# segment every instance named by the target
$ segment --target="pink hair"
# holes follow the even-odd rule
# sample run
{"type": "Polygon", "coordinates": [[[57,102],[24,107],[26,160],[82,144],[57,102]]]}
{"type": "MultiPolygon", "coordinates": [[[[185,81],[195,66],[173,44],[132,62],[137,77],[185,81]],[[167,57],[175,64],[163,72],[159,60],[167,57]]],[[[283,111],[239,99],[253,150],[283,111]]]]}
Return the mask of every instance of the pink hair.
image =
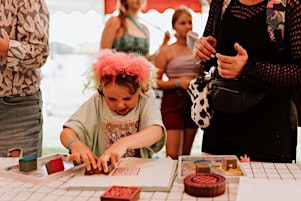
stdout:
{"type": "Polygon", "coordinates": [[[153,64],[148,61],[145,57],[132,53],[117,52],[113,50],[102,50],[98,56],[96,61],[93,65],[93,70],[94,78],[98,86],[97,87],[101,85],[103,78],[111,77],[113,81],[115,80],[117,75],[132,76],[136,77],[140,85],[143,90],[151,86],[156,88],[156,82],[157,70],[153,64]]]}

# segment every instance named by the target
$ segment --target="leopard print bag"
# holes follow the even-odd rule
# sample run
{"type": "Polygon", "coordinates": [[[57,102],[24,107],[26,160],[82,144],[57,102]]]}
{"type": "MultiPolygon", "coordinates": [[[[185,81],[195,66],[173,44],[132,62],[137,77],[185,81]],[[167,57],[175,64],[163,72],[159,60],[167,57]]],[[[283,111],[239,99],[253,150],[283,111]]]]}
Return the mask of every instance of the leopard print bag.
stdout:
{"type": "Polygon", "coordinates": [[[213,78],[210,72],[210,74],[193,79],[190,83],[187,90],[192,102],[191,111],[191,117],[194,122],[201,128],[207,128],[210,124],[210,119],[211,121],[213,115],[213,111],[210,106],[209,104],[209,100],[212,92],[212,88],[213,78]]]}

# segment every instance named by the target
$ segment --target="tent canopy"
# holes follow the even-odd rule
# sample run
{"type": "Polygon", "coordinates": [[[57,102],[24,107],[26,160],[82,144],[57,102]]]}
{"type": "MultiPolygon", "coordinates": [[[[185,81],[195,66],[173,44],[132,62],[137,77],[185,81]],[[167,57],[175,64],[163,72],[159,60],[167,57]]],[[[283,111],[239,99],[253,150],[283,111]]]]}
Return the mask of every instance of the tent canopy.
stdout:
{"type": "Polygon", "coordinates": [[[89,11],[93,10],[100,14],[104,14],[104,0],[44,0],[48,8],[50,13],[53,14],[59,11],[68,14],[74,11],[77,11],[81,13],[86,13],[89,11]]]}
{"type": "MultiPolygon", "coordinates": [[[[201,0],[147,0],[147,3],[146,8],[141,12],[146,12],[152,9],[156,10],[161,13],[165,11],[166,9],[171,8],[175,9],[176,8],[183,5],[191,9],[196,12],[201,12],[202,5],[201,0]]],[[[104,4],[105,14],[109,14],[115,11],[117,7],[117,4],[118,0],[104,0],[104,4]]]]}
{"type": "MultiPolygon", "coordinates": [[[[117,6],[117,0],[45,0],[47,6],[51,14],[56,13],[54,12],[60,11],[66,13],[70,13],[76,11],[83,13],[87,13],[89,11],[93,10],[100,14],[111,14],[116,10],[117,6]]],[[[202,5],[207,4],[207,0],[147,0],[147,7],[142,12],[146,12],[152,9],[156,10],[162,13],[169,8],[176,8],[183,5],[191,9],[195,12],[202,12],[202,5]]]]}

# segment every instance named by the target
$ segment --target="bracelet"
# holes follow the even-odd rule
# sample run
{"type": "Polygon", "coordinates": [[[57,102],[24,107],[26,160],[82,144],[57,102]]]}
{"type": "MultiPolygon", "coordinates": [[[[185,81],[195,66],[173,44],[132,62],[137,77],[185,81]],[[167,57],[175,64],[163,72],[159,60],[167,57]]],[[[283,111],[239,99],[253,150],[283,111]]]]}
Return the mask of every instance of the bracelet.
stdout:
{"type": "Polygon", "coordinates": [[[177,88],[181,87],[179,85],[179,80],[177,79],[176,78],[175,83],[176,88],[177,88]]]}
{"type": "Polygon", "coordinates": [[[67,145],[68,150],[70,150],[70,147],[74,142],[79,141],[79,138],[74,138],[70,140],[67,145]]]}

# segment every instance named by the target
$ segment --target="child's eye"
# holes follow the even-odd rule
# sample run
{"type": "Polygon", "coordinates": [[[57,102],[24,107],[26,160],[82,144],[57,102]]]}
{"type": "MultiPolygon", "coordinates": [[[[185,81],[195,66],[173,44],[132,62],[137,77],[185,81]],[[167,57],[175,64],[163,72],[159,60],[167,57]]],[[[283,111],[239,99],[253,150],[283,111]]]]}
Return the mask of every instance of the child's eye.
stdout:
{"type": "Polygon", "coordinates": [[[113,101],[117,100],[114,98],[108,98],[108,100],[113,101]]]}
{"type": "Polygon", "coordinates": [[[132,97],[127,97],[129,98],[125,98],[123,99],[127,101],[132,99],[130,98],[132,97]]]}

